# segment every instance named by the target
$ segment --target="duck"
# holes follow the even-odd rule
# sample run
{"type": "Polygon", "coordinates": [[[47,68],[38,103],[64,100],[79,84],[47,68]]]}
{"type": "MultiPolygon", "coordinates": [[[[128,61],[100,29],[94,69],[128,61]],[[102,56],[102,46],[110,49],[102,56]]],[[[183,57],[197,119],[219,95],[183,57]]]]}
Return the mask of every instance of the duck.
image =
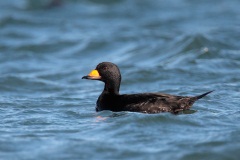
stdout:
{"type": "Polygon", "coordinates": [[[82,77],[82,79],[103,81],[102,82],[105,84],[102,92],[98,98],[96,104],[96,111],[109,110],[115,112],[119,112],[123,111],[134,112],[146,113],[151,114],[165,112],[170,112],[176,114],[180,112],[185,110],[189,110],[194,103],[196,101],[202,98],[207,95],[214,91],[209,91],[203,94],[196,96],[179,96],[162,93],[146,93],[124,94],[119,93],[121,81],[121,74],[119,69],[117,65],[113,63],[109,62],[102,62],[97,65],[95,69],[91,71],[88,75],[82,77]]]}

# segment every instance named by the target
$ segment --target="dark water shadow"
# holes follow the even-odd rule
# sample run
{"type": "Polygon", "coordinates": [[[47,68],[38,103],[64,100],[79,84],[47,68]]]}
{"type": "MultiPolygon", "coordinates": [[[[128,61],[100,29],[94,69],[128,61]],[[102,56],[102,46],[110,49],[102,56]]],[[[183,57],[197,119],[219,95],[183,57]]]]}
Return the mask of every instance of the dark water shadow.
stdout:
{"type": "Polygon", "coordinates": [[[176,115],[189,114],[193,114],[197,112],[197,110],[183,110],[185,111],[181,111],[175,114],[176,115]]]}

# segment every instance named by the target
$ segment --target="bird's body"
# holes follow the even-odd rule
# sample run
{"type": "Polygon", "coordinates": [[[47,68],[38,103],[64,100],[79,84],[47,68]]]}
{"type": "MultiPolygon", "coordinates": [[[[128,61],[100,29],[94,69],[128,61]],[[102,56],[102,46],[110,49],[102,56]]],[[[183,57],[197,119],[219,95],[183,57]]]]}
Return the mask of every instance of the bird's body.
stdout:
{"type": "Polygon", "coordinates": [[[139,112],[146,113],[153,113],[168,112],[177,113],[177,112],[189,109],[192,105],[199,98],[195,97],[177,96],[167,94],[159,93],[153,93],[131,94],[122,94],[124,95],[116,94],[102,93],[98,98],[96,110],[98,111],[107,110],[116,111],[114,112],[123,111],[139,112]]]}
{"type": "Polygon", "coordinates": [[[109,110],[116,112],[123,111],[139,112],[146,113],[156,113],[165,112],[178,113],[179,111],[188,110],[196,100],[197,100],[212,92],[212,91],[203,94],[199,96],[190,97],[186,96],[178,96],[160,93],[151,93],[129,94],[119,94],[120,83],[121,81],[121,76],[120,72],[118,68],[115,64],[108,62],[103,62],[98,65],[95,70],[94,70],[87,76],[82,77],[85,79],[99,80],[102,81],[106,84],[102,93],[99,97],[97,101],[96,111],[109,110]]]}

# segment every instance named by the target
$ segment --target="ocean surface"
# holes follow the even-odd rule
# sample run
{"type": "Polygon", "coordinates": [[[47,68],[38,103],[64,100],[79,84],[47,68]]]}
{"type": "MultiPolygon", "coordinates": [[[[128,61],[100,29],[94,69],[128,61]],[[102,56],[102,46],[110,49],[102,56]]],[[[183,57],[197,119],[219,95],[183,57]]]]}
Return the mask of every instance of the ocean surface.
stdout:
{"type": "Polygon", "coordinates": [[[240,160],[240,15],[240,0],[167,0],[56,0],[52,2],[48,0],[0,0],[0,7],[0,160],[92,159],[100,160],[104,159],[169,160],[240,160]],[[214,92],[195,103],[191,110],[175,115],[169,113],[151,114],[124,112],[115,113],[110,111],[95,112],[95,103],[103,88],[103,82],[83,80],[81,78],[95,68],[97,64],[104,61],[108,61],[118,64],[122,74],[122,83],[119,93],[161,92],[170,94],[191,96],[214,90],[214,92]]]}

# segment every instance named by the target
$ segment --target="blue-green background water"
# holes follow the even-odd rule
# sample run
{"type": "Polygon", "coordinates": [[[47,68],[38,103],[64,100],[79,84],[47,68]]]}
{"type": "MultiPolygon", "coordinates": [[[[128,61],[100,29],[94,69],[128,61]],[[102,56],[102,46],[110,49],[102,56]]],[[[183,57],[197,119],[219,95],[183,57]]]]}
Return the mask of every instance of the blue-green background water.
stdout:
{"type": "Polygon", "coordinates": [[[203,0],[199,1],[195,0],[81,0],[63,1],[58,5],[51,5],[49,0],[0,0],[0,133],[0,159],[42,159],[170,159],[189,160],[196,159],[237,160],[240,156],[240,28],[240,0],[203,0]],[[185,113],[176,116],[168,113],[151,115],[125,112],[121,113],[115,113],[108,111],[95,113],[95,103],[104,86],[101,82],[82,80],[81,77],[89,73],[101,61],[110,61],[115,63],[119,66],[122,73],[121,93],[158,92],[180,95],[196,95],[215,89],[213,93],[195,103],[190,114],[185,113]]]}

